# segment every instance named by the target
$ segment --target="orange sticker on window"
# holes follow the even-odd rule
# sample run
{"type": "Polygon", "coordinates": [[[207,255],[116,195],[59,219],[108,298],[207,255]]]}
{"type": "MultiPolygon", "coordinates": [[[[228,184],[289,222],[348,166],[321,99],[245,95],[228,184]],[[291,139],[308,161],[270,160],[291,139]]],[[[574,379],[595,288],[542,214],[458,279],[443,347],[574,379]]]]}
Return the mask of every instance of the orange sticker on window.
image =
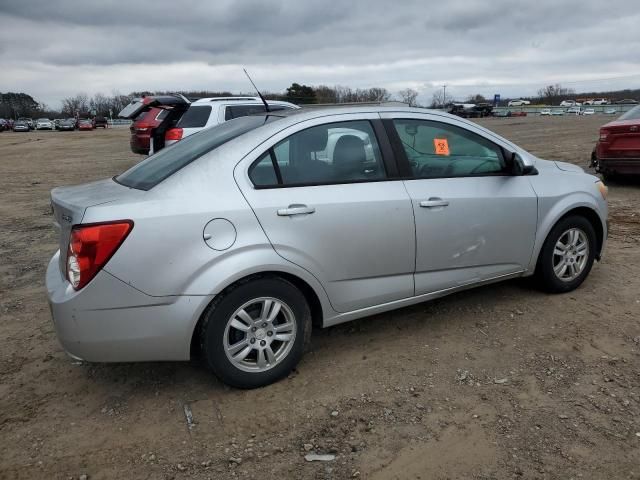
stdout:
{"type": "Polygon", "coordinates": [[[448,142],[449,141],[445,138],[434,138],[434,143],[435,153],[436,155],[440,155],[449,156],[450,154],[448,142]]]}

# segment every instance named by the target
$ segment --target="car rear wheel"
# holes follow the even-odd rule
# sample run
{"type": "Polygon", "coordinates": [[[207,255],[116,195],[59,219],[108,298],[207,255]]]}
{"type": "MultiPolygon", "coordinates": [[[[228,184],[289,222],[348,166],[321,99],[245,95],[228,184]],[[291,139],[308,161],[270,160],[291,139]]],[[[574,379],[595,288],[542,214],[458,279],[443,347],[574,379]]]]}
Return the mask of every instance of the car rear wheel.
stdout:
{"type": "Polygon", "coordinates": [[[205,315],[200,336],[202,350],[208,366],[225,384],[240,388],[255,388],[270,384],[288,375],[300,360],[309,341],[311,332],[311,313],[305,297],[293,284],[279,277],[265,277],[251,280],[232,287],[212,303],[205,315]]]}
{"type": "Polygon", "coordinates": [[[536,271],[541,287],[547,291],[554,293],[562,293],[571,291],[580,286],[590,272],[595,258],[596,248],[596,237],[593,225],[583,216],[570,216],[560,220],[550,232],[541,250],[536,271]]]}

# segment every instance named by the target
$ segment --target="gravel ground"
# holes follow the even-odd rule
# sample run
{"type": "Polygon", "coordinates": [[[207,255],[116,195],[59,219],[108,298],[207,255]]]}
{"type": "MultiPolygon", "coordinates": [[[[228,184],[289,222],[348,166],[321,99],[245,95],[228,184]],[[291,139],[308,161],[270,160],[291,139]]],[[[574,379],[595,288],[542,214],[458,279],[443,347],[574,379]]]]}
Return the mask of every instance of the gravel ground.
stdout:
{"type": "MultiPolygon", "coordinates": [[[[0,133],[0,378],[0,479],[216,478],[496,479],[515,478],[563,479],[640,478],[640,181],[610,184],[611,232],[605,255],[582,287],[569,294],[552,296],[535,291],[527,281],[511,281],[456,294],[440,300],[314,332],[311,350],[289,378],[261,390],[243,391],[226,388],[196,362],[99,365],[74,362],[64,354],[56,340],[45,297],[44,270],[58,243],[49,211],[50,188],[112,176],[140,159],[128,151],[128,129],[117,128],[104,131],[0,133]],[[328,460],[306,461],[305,455],[329,455],[328,460]]],[[[481,123],[544,158],[586,165],[603,117],[486,119],[481,123]]]]}

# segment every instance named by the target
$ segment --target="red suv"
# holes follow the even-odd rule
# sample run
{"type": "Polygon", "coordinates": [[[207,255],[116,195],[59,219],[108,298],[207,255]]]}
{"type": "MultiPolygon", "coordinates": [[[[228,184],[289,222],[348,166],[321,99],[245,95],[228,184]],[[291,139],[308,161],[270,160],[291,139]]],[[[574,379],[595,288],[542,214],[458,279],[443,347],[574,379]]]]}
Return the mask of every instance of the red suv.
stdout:
{"type": "Polygon", "coordinates": [[[130,141],[131,150],[135,153],[146,155],[164,148],[165,132],[174,125],[188,108],[190,104],[189,100],[180,95],[168,95],[166,96],[149,96],[133,101],[119,113],[119,117],[134,120],[130,127],[131,134],[130,141]]]}
{"type": "Polygon", "coordinates": [[[601,127],[598,141],[592,155],[592,166],[605,177],[610,177],[616,174],[640,174],[640,105],[628,111],[616,120],[608,123],[601,127]]]}

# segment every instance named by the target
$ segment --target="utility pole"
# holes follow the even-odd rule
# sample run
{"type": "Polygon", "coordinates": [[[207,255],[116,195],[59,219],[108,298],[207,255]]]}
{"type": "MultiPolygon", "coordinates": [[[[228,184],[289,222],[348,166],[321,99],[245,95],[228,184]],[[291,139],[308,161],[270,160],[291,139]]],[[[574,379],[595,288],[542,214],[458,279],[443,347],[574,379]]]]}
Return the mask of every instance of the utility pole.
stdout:
{"type": "Polygon", "coordinates": [[[446,104],[446,89],[447,85],[445,83],[443,86],[442,84],[443,90],[443,96],[442,103],[443,109],[445,108],[446,104]]]}

